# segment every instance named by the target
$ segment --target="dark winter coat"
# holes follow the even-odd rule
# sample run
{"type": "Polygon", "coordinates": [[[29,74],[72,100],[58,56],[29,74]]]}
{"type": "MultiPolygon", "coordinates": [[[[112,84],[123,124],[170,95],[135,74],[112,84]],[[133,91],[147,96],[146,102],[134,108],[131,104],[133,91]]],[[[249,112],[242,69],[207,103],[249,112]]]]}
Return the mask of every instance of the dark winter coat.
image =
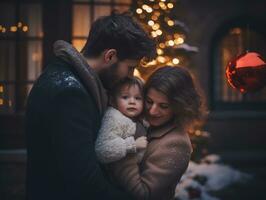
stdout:
{"type": "Polygon", "coordinates": [[[67,43],[62,42],[57,45],[56,53],[57,57],[54,62],[48,65],[43,73],[38,79],[34,85],[28,99],[26,115],[27,153],[28,151],[27,172],[27,199],[32,200],[79,200],[84,199],[88,200],[101,199],[130,199],[128,195],[109,184],[103,171],[96,159],[94,148],[94,144],[100,125],[101,115],[104,110],[106,102],[103,89],[96,74],[91,69],[87,70],[84,58],[67,43]],[[84,68],[79,68],[81,64],[84,68]]]}

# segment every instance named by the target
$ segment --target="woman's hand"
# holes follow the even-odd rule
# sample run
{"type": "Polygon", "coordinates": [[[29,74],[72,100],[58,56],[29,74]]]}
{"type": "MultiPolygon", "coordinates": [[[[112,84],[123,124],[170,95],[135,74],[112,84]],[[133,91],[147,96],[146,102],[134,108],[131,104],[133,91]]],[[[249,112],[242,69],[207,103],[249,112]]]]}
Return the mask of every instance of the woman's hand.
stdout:
{"type": "Polygon", "coordinates": [[[145,149],[147,146],[147,137],[143,136],[142,136],[136,139],[136,146],[137,150],[145,149]]]}

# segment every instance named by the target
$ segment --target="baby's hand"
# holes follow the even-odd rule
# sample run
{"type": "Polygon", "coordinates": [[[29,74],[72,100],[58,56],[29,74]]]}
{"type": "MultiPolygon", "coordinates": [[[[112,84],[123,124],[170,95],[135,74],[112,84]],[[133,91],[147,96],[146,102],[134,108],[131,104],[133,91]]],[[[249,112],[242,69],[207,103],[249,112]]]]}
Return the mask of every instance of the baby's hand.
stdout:
{"type": "Polygon", "coordinates": [[[147,147],[147,137],[143,136],[142,136],[136,139],[136,146],[137,150],[144,149],[147,147]]]}

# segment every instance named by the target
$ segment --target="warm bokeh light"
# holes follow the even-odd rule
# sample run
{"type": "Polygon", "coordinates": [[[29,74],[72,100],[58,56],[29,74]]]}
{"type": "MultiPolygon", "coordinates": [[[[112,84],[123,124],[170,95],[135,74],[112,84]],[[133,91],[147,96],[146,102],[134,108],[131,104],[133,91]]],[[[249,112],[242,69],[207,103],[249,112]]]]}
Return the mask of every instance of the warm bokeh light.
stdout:
{"type": "Polygon", "coordinates": [[[22,22],[18,22],[17,26],[20,28],[22,27],[22,22]]]}
{"type": "Polygon", "coordinates": [[[174,43],[178,45],[179,44],[183,44],[184,43],[184,39],[180,37],[180,38],[175,39],[174,42],[174,43]]]}
{"type": "Polygon", "coordinates": [[[153,30],[158,30],[160,27],[161,26],[157,23],[155,23],[152,27],[153,30]]]}
{"type": "Polygon", "coordinates": [[[168,8],[172,9],[174,7],[173,3],[168,3],[167,6],[168,8]]]}
{"type": "Polygon", "coordinates": [[[17,27],[15,26],[11,26],[10,29],[11,32],[16,32],[17,31],[17,27]]]}
{"type": "Polygon", "coordinates": [[[160,43],[159,46],[161,48],[165,48],[165,44],[164,43],[160,43]]]}
{"type": "Polygon", "coordinates": [[[159,48],[157,50],[157,54],[160,55],[164,54],[163,53],[163,50],[159,48]]]}
{"type": "Polygon", "coordinates": [[[158,56],[157,59],[158,62],[163,63],[166,61],[165,57],[161,56],[158,56]]]}
{"type": "Polygon", "coordinates": [[[178,58],[175,58],[172,60],[173,64],[179,64],[179,62],[180,62],[178,58]]]}
{"type": "Polygon", "coordinates": [[[174,25],[174,21],[172,20],[168,20],[167,23],[169,26],[173,26],[174,25]]]}
{"type": "Polygon", "coordinates": [[[136,8],[136,13],[139,14],[140,14],[144,11],[140,8],[138,8],[137,10],[136,8]]]}
{"type": "Polygon", "coordinates": [[[26,32],[28,31],[28,26],[23,26],[22,29],[25,33],[26,32]]]}
{"type": "Polygon", "coordinates": [[[151,33],[152,37],[157,37],[157,35],[156,31],[152,31],[151,33]]]}
{"type": "Polygon", "coordinates": [[[3,93],[4,91],[4,86],[2,85],[0,85],[0,93],[3,93]]]}
{"type": "Polygon", "coordinates": [[[168,43],[169,46],[174,46],[174,44],[175,44],[173,40],[169,40],[168,43]]]}
{"type": "Polygon", "coordinates": [[[148,24],[149,26],[153,26],[154,25],[154,21],[150,20],[149,19],[148,24]]]}
{"type": "Polygon", "coordinates": [[[162,35],[162,31],[159,29],[157,30],[156,31],[157,36],[158,35],[162,35]]]}

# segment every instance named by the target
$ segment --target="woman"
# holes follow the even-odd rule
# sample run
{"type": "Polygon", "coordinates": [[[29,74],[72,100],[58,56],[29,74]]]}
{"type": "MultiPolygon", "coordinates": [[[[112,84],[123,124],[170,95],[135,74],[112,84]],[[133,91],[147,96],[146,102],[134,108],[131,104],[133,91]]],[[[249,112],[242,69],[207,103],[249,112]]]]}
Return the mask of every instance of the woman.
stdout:
{"type": "Polygon", "coordinates": [[[148,130],[147,138],[149,143],[142,161],[138,167],[136,155],[128,155],[125,159],[113,164],[115,170],[113,175],[118,182],[123,184],[120,186],[127,190],[134,195],[136,199],[168,200],[173,199],[176,185],[187,168],[192,151],[192,147],[190,141],[187,131],[202,114],[201,107],[201,98],[196,90],[191,76],[186,69],[179,67],[172,67],[166,66],[154,72],[148,80],[145,86],[145,100],[146,110],[145,117],[150,126],[148,130]]]}

